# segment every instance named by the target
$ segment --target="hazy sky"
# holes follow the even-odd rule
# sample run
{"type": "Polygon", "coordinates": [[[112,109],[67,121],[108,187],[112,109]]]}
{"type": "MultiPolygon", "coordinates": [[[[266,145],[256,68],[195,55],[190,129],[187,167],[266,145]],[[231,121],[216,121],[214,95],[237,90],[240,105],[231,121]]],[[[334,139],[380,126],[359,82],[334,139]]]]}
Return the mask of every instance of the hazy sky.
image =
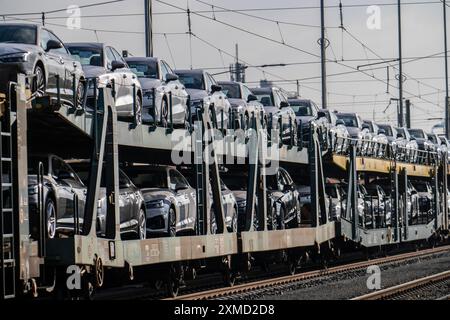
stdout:
{"type": "MultiPolygon", "coordinates": [[[[201,13],[204,17],[191,14],[192,31],[197,37],[192,37],[192,64],[194,68],[201,67],[216,68],[227,67],[234,59],[226,54],[234,54],[235,43],[239,44],[240,59],[252,65],[283,63],[303,63],[295,65],[260,69],[254,68],[247,69],[247,82],[258,81],[263,78],[271,80],[285,80],[300,79],[300,94],[321,103],[320,82],[319,46],[316,41],[320,36],[320,23],[319,0],[200,0],[227,9],[297,7],[310,7],[302,9],[259,11],[250,11],[245,13],[280,22],[269,21],[230,12],[201,13]],[[276,43],[225,25],[219,21],[280,42],[284,41],[287,45],[276,43]],[[221,52],[200,40],[201,39],[222,50],[221,52]],[[217,21],[205,17],[215,17],[217,21]]],[[[406,98],[410,98],[412,103],[413,126],[429,128],[445,115],[443,111],[445,90],[443,53],[444,49],[442,4],[437,1],[429,0],[427,4],[409,4],[420,0],[404,0],[402,22],[403,30],[403,54],[406,62],[415,57],[437,55],[433,58],[417,60],[404,64],[404,71],[407,76],[404,85],[406,98]]],[[[367,26],[367,7],[373,3],[394,4],[396,0],[342,0],[344,25],[348,32],[364,43],[366,48],[337,27],[340,25],[339,8],[327,8],[326,13],[327,35],[330,42],[327,53],[329,59],[336,60],[348,67],[332,62],[327,63],[327,73],[332,74],[354,71],[357,66],[368,63],[366,59],[378,58],[375,53],[385,59],[394,59],[398,57],[397,34],[397,6],[381,6],[381,30],[370,30],[367,26]],[[355,4],[364,6],[346,7],[355,4]]],[[[52,29],[65,41],[99,41],[108,43],[120,50],[127,49],[135,56],[144,54],[144,0],[126,0],[122,2],[101,6],[81,9],[81,28],[99,30],[70,30],[65,27],[68,15],[65,11],[46,15],[47,26],[52,29]],[[101,17],[97,15],[116,15],[101,17]]],[[[396,107],[395,102],[383,113],[388,104],[389,99],[398,97],[398,82],[394,76],[399,72],[390,67],[390,82],[392,86],[386,94],[387,63],[375,70],[364,68],[365,72],[328,77],[329,107],[344,111],[356,111],[366,118],[384,122],[396,120],[396,107]]],[[[175,68],[190,68],[191,58],[188,36],[184,34],[187,30],[187,17],[186,13],[153,0],[154,20],[154,54],[165,59],[175,68]],[[169,12],[180,12],[180,14],[161,14],[169,12]]],[[[0,0],[2,11],[0,15],[48,11],[65,8],[71,5],[85,5],[105,0],[62,0],[58,1],[0,0]]],[[[196,0],[162,0],[185,9],[188,3],[192,11],[206,10],[211,12],[211,6],[203,4],[196,0]]],[[[296,82],[278,84],[289,91],[296,91],[296,82]]],[[[327,6],[339,5],[339,0],[324,0],[327,6]]],[[[39,19],[39,15],[18,17],[24,19],[39,19]]],[[[216,79],[227,79],[229,74],[217,75],[216,79]]],[[[225,69],[211,69],[210,73],[219,73],[225,69]]]]}

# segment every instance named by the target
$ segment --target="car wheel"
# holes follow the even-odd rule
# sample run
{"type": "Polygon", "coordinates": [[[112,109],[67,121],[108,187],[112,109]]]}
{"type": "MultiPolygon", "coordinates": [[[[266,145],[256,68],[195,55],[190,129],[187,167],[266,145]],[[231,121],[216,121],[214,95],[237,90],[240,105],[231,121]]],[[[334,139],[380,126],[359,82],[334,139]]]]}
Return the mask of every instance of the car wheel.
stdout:
{"type": "Polygon", "coordinates": [[[168,115],[169,111],[168,109],[169,107],[167,102],[164,98],[162,101],[161,110],[161,120],[160,118],[161,126],[164,127],[168,127],[168,115]]]}
{"type": "Polygon", "coordinates": [[[210,215],[210,228],[211,234],[217,234],[217,226],[215,213],[214,208],[211,208],[210,215]]]}
{"type": "Polygon", "coordinates": [[[136,109],[135,120],[137,124],[141,124],[142,122],[142,100],[140,96],[138,96],[136,100],[136,109]]]}
{"type": "Polygon", "coordinates": [[[244,122],[243,126],[244,130],[246,130],[250,129],[251,126],[249,114],[247,113],[245,113],[244,118],[244,122]]]}
{"type": "Polygon", "coordinates": [[[80,79],[78,83],[76,94],[76,106],[78,109],[78,107],[82,108],[83,106],[85,91],[85,81],[80,79]]]}
{"type": "Polygon", "coordinates": [[[56,208],[52,199],[50,197],[46,202],[45,209],[47,225],[47,235],[49,239],[51,239],[55,238],[56,234],[56,208]]]}
{"type": "Polygon", "coordinates": [[[35,77],[34,78],[32,89],[32,93],[37,95],[38,96],[43,96],[46,90],[45,85],[45,73],[43,68],[39,65],[38,64],[35,68],[34,73],[35,77]]]}
{"type": "Polygon", "coordinates": [[[146,216],[145,212],[143,208],[141,208],[139,212],[138,223],[138,231],[137,229],[138,238],[139,240],[143,240],[146,239],[146,216]]]}
{"type": "Polygon", "coordinates": [[[298,125],[296,121],[295,120],[293,127],[293,145],[296,146],[298,145],[298,125]]]}
{"type": "Polygon", "coordinates": [[[278,229],[278,225],[277,212],[276,205],[274,205],[272,209],[272,211],[270,217],[270,226],[271,230],[276,230],[278,229]]]}
{"type": "Polygon", "coordinates": [[[175,237],[176,235],[176,215],[175,211],[173,207],[172,206],[169,210],[168,219],[168,236],[171,237],[175,237]]]}

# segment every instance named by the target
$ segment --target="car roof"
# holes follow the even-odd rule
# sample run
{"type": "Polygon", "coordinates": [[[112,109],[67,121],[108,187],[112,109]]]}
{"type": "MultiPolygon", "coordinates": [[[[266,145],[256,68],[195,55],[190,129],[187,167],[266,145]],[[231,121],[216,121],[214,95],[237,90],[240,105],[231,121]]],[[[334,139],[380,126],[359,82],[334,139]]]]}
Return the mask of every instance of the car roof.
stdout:
{"type": "Polygon", "coordinates": [[[37,29],[41,27],[42,26],[32,23],[10,23],[12,22],[5,23],[1,22],[3,23],[0,23],[0,26],[8,26],[29,27],[33,27],[37,29]]]}
{"type": "Polygon", "coordinates": [[[159,58],[155,57],[129,57],[125,58],[125,61],[130,62],[158,62],[159,60],[159,58]]]}
{"type": "Polygon", "coordinates": [[[243,83],[232,81],[218,81],[218,84],[233,85],[240,85],[243,83]]]}
{"type": "Polygon", "coordinates": [[[344,116],[357,116],[357,113],[343,113],[339,112],[338,114],[337,112],[337,116],[341,115],[344,116]]]}
{"type": "Polygon", "coordinates": [[[250,88],[251,91],[255,93],[271,93],[273,88],[275,87],[264,87],[262,88],[250,88]]]}
{"type": "Polygon", "coordinates": [[[204,70],[202,69],[178,69],[174,70],[175,73],[188,74],[203,74],[204,72],[204,70]]]}
{"type": "Polygon", "coordinates": [[[71,47],[78,47],[95,48],[101,48],[106,45],[104,43],[90,42],[68,42],[70,43],[65,43],[66,46],[71,47]]]}

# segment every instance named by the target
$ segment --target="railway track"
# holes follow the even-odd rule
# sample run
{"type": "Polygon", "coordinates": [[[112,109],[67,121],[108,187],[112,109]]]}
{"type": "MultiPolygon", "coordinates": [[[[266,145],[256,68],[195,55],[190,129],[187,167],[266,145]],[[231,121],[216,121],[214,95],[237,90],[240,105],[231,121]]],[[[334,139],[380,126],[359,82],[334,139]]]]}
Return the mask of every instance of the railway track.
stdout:
{"type": "Polygon", "coordinates": [[[441,273],[429,276],[411,281],[406,283],[391,287],[351,299],[354,300],[401,300],[430,299],[449,300],[450,298],[449,292],[450,288],[450,271],[446,271],[441,273]]]}
{"type": "Polygon", "coordinates": [[[376,265],[380,266],[414,259],[450,251],[450,245],[436,248],[423,250],[415,252],[405,253],[393,256],[380,258],[367,261],[352,263],[325,269],[318,270],[291,275],[251,282],[224,288],[217,288],[205,291],[197,292],[181,295],[177,297],[166,300],[196,300],[219,299],[229,297],[236,298],[249,293],[275,287],[281,287],[308,280],[317,279],[326,276],[363,270],[372,265],[376,265]]]}

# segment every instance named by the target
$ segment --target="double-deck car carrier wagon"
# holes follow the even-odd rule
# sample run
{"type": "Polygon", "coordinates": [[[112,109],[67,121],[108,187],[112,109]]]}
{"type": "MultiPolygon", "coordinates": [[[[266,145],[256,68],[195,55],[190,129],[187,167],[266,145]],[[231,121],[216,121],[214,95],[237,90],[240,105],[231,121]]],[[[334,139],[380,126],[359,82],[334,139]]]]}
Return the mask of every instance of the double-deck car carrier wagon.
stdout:
{"type": "Polygon", "coordinates": [[[304,253],[325,254],[337,251],[343,239],[364,247],[380,246],[408,241],[429,239],[448,229],[447,205],[439,206],[447,197],[447,160],[437,159],[413,164],[397,161],[394,151],[385,159],[358,154],[358,146],[352,140],[348,152],[336,152],[326,131],[313,123],[308,143],[294,137],[277,139],[277,132],[268,129],[262,115],[252,114],[250,129],[239,136],[233,129],[220,127],[222,136],[218,138],[214,110],[207,100],[194,118],[200,120],[192,124],[190,113],[188,129],[163,128],[152,125],[118,121],[114,106],[114,83],[98,89],[94,79],[94,106],[66,106],[58,96],[35,97],[29,93],[24,75],[18,75],[18,83],[10,83],[10,92],[5,93],[1,118],[1,229],[2,299],[32,294],[36,296],[39,291],[55,294],[73,294],[91,296],[94,290],[109,282],[122,283],[133,280],[164,282],[170,295],[176,295],[185,278],[194,277],[197,270],[205,268],[222,272],[226,283],[232,286],[238,274],[251,268],[252,264],[280,260],[288,264],[290,272],[295,272],[304,253]],[[119,167],[136,164],[159,165],[173,165],[173,154],[188,161],[181,164],[192,170],[196,185],[196,219],[195,234],[139,240],[122,239],[120,231],[119,167]],[[84,208],[80,209],[75,198],[73,207],[63,209],[73,211],[72,232],[51,239],[47,238],[44,194],[43,163],[37,164],[37,209],[29,209],[28,154],[56,154],[66,159],[89,159],[90,167],[84,208]],[[280,165],[290,171],[295,181],[310,185],[310,216],[293,227],[272,228],[268,222],[272,208],[268,208],[266,181],[271,167],[280,165]],[[393,210],[390,224],[367,225],[357,211],[357,183],[367,175],[387,177],[392,183],[393,210]],[[220,178],[222,168],[231,159],[230,169],[245,173],[247,178],[245,209],[236,232],[229,232],[226,228],[220,178]],[[427,219],[410,225],[408,220],[407,179],[412,176],[432,180],[435,194],[431,216],[427,215],[427,219]],[[348,183],[346,209],[339,218],[331,218],[325,190],[326,177],[345,177],[348,183]],[[97,219],[101,185],[106,189],[105,233],[97,233],[97,219]],[[81,287],[70,291],[65,284],[74,265],[81,275],[81,287]],[[212,219],[216,224],[216,231],[212,232],[212,219]]]}

